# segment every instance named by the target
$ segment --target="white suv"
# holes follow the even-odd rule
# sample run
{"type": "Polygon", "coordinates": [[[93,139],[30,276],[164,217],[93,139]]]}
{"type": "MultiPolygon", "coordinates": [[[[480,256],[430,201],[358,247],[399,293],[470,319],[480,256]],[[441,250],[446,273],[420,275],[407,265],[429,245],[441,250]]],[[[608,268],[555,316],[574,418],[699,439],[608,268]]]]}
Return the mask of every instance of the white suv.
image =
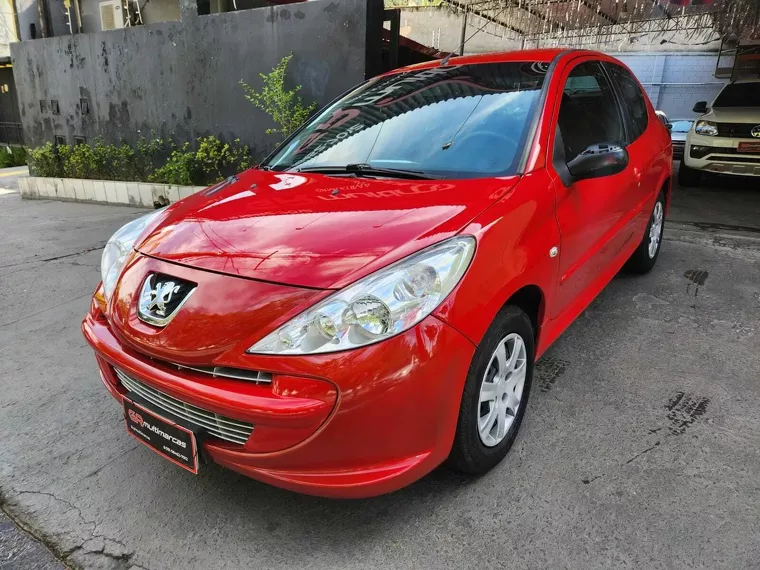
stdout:
{"type": "Polygon", "coordinates": [[[709,108],[706,101],[700,101],[694,107],[693,111],[702,114],[687,135],[686,146],[678,177],[679,183],[684,186],[698,185],[703,171],[722,174],[760,177],[760,79],[732,81],[724,87],[709,108]]]}

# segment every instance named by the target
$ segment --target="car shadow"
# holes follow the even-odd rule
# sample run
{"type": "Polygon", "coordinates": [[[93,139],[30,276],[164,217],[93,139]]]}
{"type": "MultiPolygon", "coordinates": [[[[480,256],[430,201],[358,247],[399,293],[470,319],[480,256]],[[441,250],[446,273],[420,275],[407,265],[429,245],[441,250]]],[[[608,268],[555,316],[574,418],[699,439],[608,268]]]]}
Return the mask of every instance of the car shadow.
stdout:
{"type": "MultiPolygon", "coordinates": [[[[214,465],[207,465],[196,480],[199,485],[198,494],[213,504],[215,512],[224,513],[225,519],[239,517],[244,520],[249,532],[275,533],[279,531],[285,532],[282,538],[288,541],[314,540],[336,542],[336,533],[350,533],[355,539],[364,535],[383,534],[385,527],[396,527],[399,521],[417,518],[426,519],[431,513],[450,503],[449,499],[465,492],[480,478],[462,475],[444,466],[438,468],[420,480],[394,493],[363,499],[332,499],[305,495],[277,488],[214,465]]],[[[345,545],[345,538],[339,544],[345,545]]]]}

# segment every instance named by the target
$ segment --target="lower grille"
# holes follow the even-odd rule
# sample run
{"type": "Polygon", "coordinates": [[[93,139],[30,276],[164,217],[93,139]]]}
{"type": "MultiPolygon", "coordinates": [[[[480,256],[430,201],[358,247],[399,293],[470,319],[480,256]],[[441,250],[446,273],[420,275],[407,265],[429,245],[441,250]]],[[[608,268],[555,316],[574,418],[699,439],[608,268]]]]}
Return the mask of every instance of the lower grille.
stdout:
{"type": "Polygon", "coordinates": [[[115,368],[114,371],[124,387],[131,393],[138,395],[158,408],[176,417],[186,421],[223,440],[242,445],[246,443],[253,429],[253,424],[228,418],[177,399],[143,383],[120,370],[115,368]]]}

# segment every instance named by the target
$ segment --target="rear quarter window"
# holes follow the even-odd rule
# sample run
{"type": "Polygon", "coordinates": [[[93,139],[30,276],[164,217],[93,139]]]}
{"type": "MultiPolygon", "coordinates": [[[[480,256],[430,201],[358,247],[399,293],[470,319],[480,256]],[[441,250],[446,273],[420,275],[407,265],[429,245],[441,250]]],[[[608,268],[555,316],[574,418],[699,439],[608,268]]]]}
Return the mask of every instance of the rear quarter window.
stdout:
{"type": "Polygon", "coordinates": [[[630,138],[631,142],[635,140],[643,134],[647,127],[648,123],[648,111],[646,103],[646,99],[638,83],[631,73],[624,68],[616,64],[604,63],[613,80],[617,85],[621,94],[623,99],[623,103],[629,117],[630,129],[630,138]]]}

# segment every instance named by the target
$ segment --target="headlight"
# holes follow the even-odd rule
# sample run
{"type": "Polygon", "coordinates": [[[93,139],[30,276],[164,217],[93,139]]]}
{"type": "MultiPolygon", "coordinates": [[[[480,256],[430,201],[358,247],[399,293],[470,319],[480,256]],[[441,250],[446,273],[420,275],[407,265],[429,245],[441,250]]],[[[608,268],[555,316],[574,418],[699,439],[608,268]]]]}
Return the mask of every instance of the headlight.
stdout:
{"type": "Polygon", "coordinates": [[[119,276],[129,254],[132,250],[137,239],[141,236],[147,225],[155,219],[163,210],[157,210],[132,221],[123,226],[109,239],[104,249],[101,260],[101,274],[105,298],[109,299],[114,290],[119,276]]]}
{"type": "Polygon", "coordinates": [[[709,136],[718,136],[718,131],[717,124],[713,122],[700,120],[696,122],[695,127],[695,131],[697,134],[709,136]]]}
{"type": "Polygon", "coordinates": [[[460,236],[442,242],[382,269],[371,275],[334,294],[290,321],[249,348],[248,353],[269,354],[313,354],[340,351],[372,344],[396,335],[412,327],[434,311],[460,281],[468,267],[475,249],[475,239],[471,236],[460,236]]]}

